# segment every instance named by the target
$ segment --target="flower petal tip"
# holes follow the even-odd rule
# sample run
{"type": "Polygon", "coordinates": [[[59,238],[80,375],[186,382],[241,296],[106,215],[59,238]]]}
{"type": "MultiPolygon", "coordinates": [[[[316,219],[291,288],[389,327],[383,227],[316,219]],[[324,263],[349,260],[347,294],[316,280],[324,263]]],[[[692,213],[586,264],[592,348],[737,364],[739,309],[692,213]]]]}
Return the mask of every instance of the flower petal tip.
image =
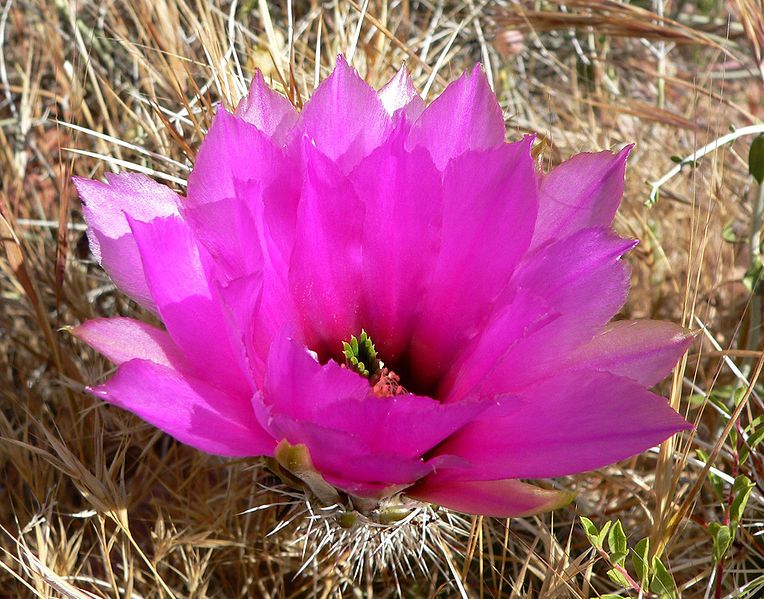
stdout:
{"type": "Polygon", "coordinates": [[[635,143],[629,143],[622,147],[616,154],[617,157],[620,158],[622,157],[625,161],[629,157],[636,145],[635,143]]]}
{"type": "Polygon", "coordinates": [[[578,494],[574,491],[558,491],[550,489],[539,489],[546,497],[546,503],[538,507],[521,514],[519,514],[515,517],[522,517],[535,516],[539,514],[543,514],[564,508],[574,502],[578,494]]]}
{"type": "Polygon", "coordinates": [[[103,400],[108,400],[109,394],[107,390],[104,385],[92,386],[89,385],[84,387],[84,391],[88,394],[103,400]]]}

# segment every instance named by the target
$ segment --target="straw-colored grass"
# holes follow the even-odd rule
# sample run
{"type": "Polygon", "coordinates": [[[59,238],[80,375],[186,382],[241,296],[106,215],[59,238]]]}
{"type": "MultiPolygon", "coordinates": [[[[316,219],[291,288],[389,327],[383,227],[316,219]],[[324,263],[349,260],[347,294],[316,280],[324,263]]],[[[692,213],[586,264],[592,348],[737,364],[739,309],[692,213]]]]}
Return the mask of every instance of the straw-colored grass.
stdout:
{"type": "MultiPolygon", "coordinates": [[[[673,576],[682,597],[753,597],[764,592],[764,457],[761,449],[746,452],[745,444],[764,429],[764,388],[754,384],[761,368],[761,299],[743,284],[757,252],[756,184],[746,168],[752,134],[740,135],[686,165],[659,187],[651,185],[700,147],[764,119],[764,20],[758,0],[675,2],[346,0],[300,2],[169,0],[1,0],[0,9],[0,233],[3,241],[0,313],[0,597],[452,597],[595,597],[609,592],[636,597],[639,592],[610,581],[608,552],[593,549],[578,518],[620,521],[632,547],[644,537],[673,576]],[[145,172],[180,191],[217,101],[234,107],[256,67],[299,107],[340,52],[374,85],[382,84],[405,60],[428,100],[464,69],[482,60],[505,111],[509,138],[537,131],[545,169],[576,152],[637,143],[629,162],[626,195],[615,225],[621,234],[643,240],[631,256],[634,286],[623,316],[670,319],[702,331],[687,360],[660,389],[698,428],[651,452],[597,472],[559,480],[558,486],[579,492],[576,502],[551,514],[511,522],[427,512],[398,537],[342,535],[320,511],[290,494],[254,460],[222,460],[181,445],[125,413],[84,395],[83,386],[108,376],[111,365],[70,336],[66,328],[95,316],[124,315],[151,318],[117,292],[89,254],[70,176],[125,170],[145,172]],[[714,563],[709,524],[729,521],[731,480],[745,474],[755,485],[724,560],[714,563]],[[385,546],[391,558],[370,551],[385,546]]],[[[651,594],[627,559],[626,572],[647,598],[651,594]]]]}

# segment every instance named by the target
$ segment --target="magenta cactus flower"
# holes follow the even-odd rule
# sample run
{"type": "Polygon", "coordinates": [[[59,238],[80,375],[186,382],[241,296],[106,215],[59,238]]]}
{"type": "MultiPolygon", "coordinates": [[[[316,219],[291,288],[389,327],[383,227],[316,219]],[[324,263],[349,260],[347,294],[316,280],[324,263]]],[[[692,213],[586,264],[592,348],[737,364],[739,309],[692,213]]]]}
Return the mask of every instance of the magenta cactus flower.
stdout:
{"type": "Polygon", "coordinates": [[[546,174],[539,173],[531,155],[532,137],[506,144],[503,115],[480,67],[462,76],[426,107],[404,69],[376,92],[341,58],[299,113],[258,75],[233,115],[220,108],[198,154],[184,197],[140,174],[108,175],[106,183],[76,178],[93,254],[122,291],[162,319],[163,329],[129,318],[94,319],[76,328],[76,334],[119,366],[114,376],[90,393],[133,413],[187,445],[221,456],[269,456],[283,474],[321,496],[341,495],[364,505],[399,495],[469,513],[508,517],[551,509],[569,499],[568,494],[529,485],[519,479],[543,479],[595,469],[639,453],[690,425],[649,389],[668,374],[692,340],[687,330],[661,321],[610,321],[628,296],[629,272],[621,257],[636,244],[613,234],[611,224],[622,195],[627,151],[579,154],[546,174]]]}

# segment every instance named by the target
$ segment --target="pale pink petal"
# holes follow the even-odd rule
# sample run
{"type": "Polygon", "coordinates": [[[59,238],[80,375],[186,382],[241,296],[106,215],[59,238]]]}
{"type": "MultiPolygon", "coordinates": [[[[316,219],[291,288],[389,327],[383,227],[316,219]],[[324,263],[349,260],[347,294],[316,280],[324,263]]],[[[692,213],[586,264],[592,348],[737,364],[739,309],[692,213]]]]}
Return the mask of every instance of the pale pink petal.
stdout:
{"type": "Polygon", "coordinates": [[[441,245],[437,261],[427,282],[428,292],[423,301],[423,310],[412,339],[413,370],[421,388],[428,389],[447,372],[453,361],[468,342],[482,330],[494,304],[526,250],[531,237],[537,202],[536,176],[529,150],[531,139],[513,144],[506,144],[490,151],[470,151],[451,161],[444,176],[444,201],[441,245]]]}
{"type": "Polygon", "coordinates": [[[563,238],[585,228],[610,226],[623,194],[626,159],[632,147],[628,147],[615,154],[610,152],[588,153],[579,154],[555,168],[548,174],[542,178],[539,211],[532,247],[537,247],[550,240],[563,238]]]}
{"type": "Polygon", "coordinates": [[[408,69],[404,65],[378,92],[379,97],[387,113],[391,116],[401,109],[408,121],[413,122],[421,115],[425,108],[425,102],[418,93],[411,79],[408,69]]]}
{"type": "Polygon", "coordinates": [[[392,122],[377,94],[340,55],[332,74],[319,85],[301,111],[299,127],[315,144],[319,151],[337,163],[344,172],[351,170],[362,158],[370,153],[386,138],[392,126],[392,122]]]}
{"type": "Polygon", "coordinates": [[[500,518],[521,517],[553,510],[563,506],[572,501],[574,496],[569,493],[539,488],[517,480],[475,481],[467,481],[443,480],[436,474],[428,476],[413,487],[406,490],[405,494],[415,499],[445,507],[459,512],[500,518]]]}
{"type": "Polygon", "coordinates": [[[72,333],[105,356],[116,365],[135,359],[145,360],[183,371],[188,371],[190,367],[182,353],[166,332],[143,322],[129,318],[115,317],[90,320],[72,329],[72,333]]]}
{"type": "Polygon", "coordinates": [[[676,432],[690,428],[689,424],[669,406],[665,398],[652,394],[634,381],[608,373],[593,371],[576,371],[548,377],[517,396],[516,401],[506,400],[494,410],[465,427],[439,446],[438,454],[459,456],[473,463],[469,471],[443,472],[443,476],[472,480],[514,478],[543,478],[566,475],[599,468],[634,455],[660,443],[676,432]],[[507,416],[500,415],[506,405],[507,416]]]}
{"type": "Polygon", "coordinates": [[[364,206],[346,177],[338,170],[336,165],[306,142],[303,147],[306,154],[306,173],[298,211],[295,244],[289,270],[289,283],[296,307],[300,314],[305,337],[310,347],[321,355],[330,355],[341,350],[340,342],[359,332],[362,324],[358,323],[362,268],[362,245],[361,238],[364,219],[364,206]]]}
{"type": "Polygon", "coordinates": [[[408,153],[402,146],[402,135],[394,135],[363,161],[349,176],[358,196],[364,201],[362,295],[363,328],[369,333],[388,363],[394,363],[408,348],[413,326],[427,288],[427,278],[433,267],[440,243],[440,232],[443,203],[441,178],[426,151],[420,148],[408,153]]]}
{"type": "Polygon", "coordinates": [[[482,69],[478,64],[470,75],[466,73],[446,88],[443,93],[427,107],[413,127],[408,140],[409,147],[421,145],[429,151],[436,165],[440,170],[444,170],[449,160],[469,150],[484,150],[502,145],[505,138],[504,120],[501,109],[482,69]]]}
{"type": "Polygon", "coordinates": [[[114,376],[106,383],[91,390],[92,394],[114,405],[130,411],[180,441],[208,453],[227,456],[245,456],[272,455],[276,443],[258,424],[250,406],[235,399],[199,380],[182,375],[176,370],[146,360],[132,360],[121,365],[114,376]]]}
{"type": "Polygon", "coordinates": [[[189,178],[188,199],[184,206],[184,214],[194,229],[197,237],[222,264],[230,278],[251,273],[263,258],[278,263],[284,275],[294,240],[294,230],[302,176],[295,176],[302,170],[298,156],[278,147],[265,135],[254,126],[220,109],[198,153],[194,169],[189,178]]]}
{"type": "Polygon", "coordinates": [[[258,68],[251,83],[248,95],[241,99],[235,111],[235,115],[247,122],[252,124],[265,134],[277,145],[282,146],[287,143],[292,129],[297,122],[298,114],[288,99],[271,89],[266,83],[260,70],[258,68]]]}
{"type": "Polygon", "coordinates": [[[114,239],[107,236],[91,226],[88,227],[88,239],[91,249],[95,243],[99,254],[97,258],[100,264],[120,291],[143,307],[153,312],[157,310],[150,293],[147,287],[141,259],[134,239],[131,233],[114,239]]]}
{"type": "Polygon", "coordinates": [[[297,208],[288,206],[288,192],[280,195],[281,187],[275,184],[263,191],[255,181],[245,182],[235,181],[236,196],[234,197],[196,206],[185,212],[196,236],[214,260],[210,274],[225,287],[229,282],[255,275],[262,278],[262,301],[257,315],[250,315],[262,360],[267,354],[267,344],[274,333],[282,328],[287,321],[294,322],[296,317],[288,286],[288,261],[291,257],[297,208]]]}
{"type": "Polygon", "coordinates": [[[253,212],[262,212],[260,199],[247,201],[240,195],[194,206],[185,210],[186,221],[194,231],[194,236],[205,248],[214,262],[216,278],[224,282],[244,276],[263,269],[263,251],[260,240],[261,236],[262,218],[257,220],[253,212]]]}
{"type": "Polygon", "coordinates": [[[235,197],[237,182],[256,181],[262,191],[277,181],[286,187],[291,180],[294,186],[289,194],[296,195],[300,182],[294,182],[294,167],[285,151],[276,145],[268,136],[253,125],[229,113],[221,107],[217,112],[210,128],[196,156],[194,167],[188,179],[187,206],[191,208],[197,205],[235,197]]]}
{"type": "Polygon", "coordinates": [[[632,379],[647,387],[651,387],[665,378],[676,365],[679,359],[692,343],[695,334],[671,322],[662,321],[644,320],[645,321],[619,321],[612,323],[589,343],[577,349],[561,367],[582,368],[606,371],[632,379]]]}
{"type": "Polygon", "coordinates": [[[121,290],[145,307],[155,310],[150,293],[147,288],[140,258],[125,213],[142,220],[178,214],[180,199],[173,191],[141,174],[127,173],[118,175],[106,174],[108,184],[78,177],[72,178],[82,203],[83,215],[88,225],[87,233],[91,252],[121,290]]]}
{"type": "Polygon", "coordinates": [[[251,395],[251,385],[248,374],[240,368],[241,360],[234,352],[243,351],[237,344],[233,345],[227,334],[226,318],[219,300],[213,295],[206,277],[199,248],[186,222],[175,216],[164,219],[155,219],[148,224],[130,219],[130,224],[141,255],[148,285],[163,321],[171,337],[198,371],[204,374],[205,379],[232,393],[240,395],[248,400],[251,395]]]}
{"type": "Polygon", "coordinates": [[[266,353],[261,346],[262,341],[259,336],[261,332],[260,320],[263,295],[263,278],[261,272],[256,272],[237,278],[225,284],[215,283],[215,290],[218,296],[227,327],[227,333],[233,347],[239,350],[232,353],[238,361],[241,371],[251,374],[256,389],[262,387],[265,370],[265,359],[266,353]]]}

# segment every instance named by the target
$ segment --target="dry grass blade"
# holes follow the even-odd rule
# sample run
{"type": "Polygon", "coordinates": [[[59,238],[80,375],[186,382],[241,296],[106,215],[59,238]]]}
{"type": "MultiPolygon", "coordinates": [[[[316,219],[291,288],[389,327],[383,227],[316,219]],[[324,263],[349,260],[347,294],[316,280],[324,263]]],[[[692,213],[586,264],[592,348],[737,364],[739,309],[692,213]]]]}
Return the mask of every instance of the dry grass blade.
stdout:
{"type": "Polygon", "coordinates": [[[498,24],[521,30],[531,30],[539,32],[573,29],[591,30],[600,35],[658,40],[678,44],[699,44],[721,49],[719,42],[706,35],[667,17],[663,17],[642,7],[610,0],[601,1],[595,0],[556,1],[548,3],[550,10],[534,10],[536,3],[521,3],[505,11],[499,11],[496,20],[498,24]]]}

